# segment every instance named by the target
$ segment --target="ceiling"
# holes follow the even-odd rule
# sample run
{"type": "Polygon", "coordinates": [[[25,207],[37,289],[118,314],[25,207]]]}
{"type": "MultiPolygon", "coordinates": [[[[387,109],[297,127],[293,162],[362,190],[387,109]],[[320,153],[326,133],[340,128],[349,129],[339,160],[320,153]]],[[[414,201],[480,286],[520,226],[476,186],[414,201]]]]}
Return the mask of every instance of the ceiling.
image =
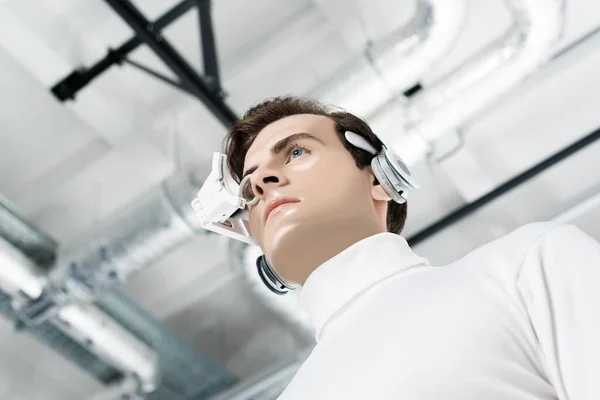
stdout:
{"type": "MultiPolygon", "coordinates": [[[[198,100],[127,65],[110,69],[78,94],[77,102],[59,103],[48,89],[78,66],[89,66],[134,34],[103,1],[38,0],[33,7],[30,1],[2,0],[0,10],[0,192],[18,206],[28,218],[67,247],[191,161],[206,161],[219,149],[226,130],[198,100]]],[[[413,167],[422,187],[410,200],[407,237],[464,204],[478,191],[498,185],[600,126],[600,35],[578,44],[578,39],[600,27],[600,3],[593,0],[567,0],[565,28],[553,60],[540,71],[461,128],[465,146],[443,161],[426,160],[413,167]]],[[[311,93],[344,66],[361,55],[368,40],[377,41],[409,20],[415,8],[415,0],[285,0],[221,0],[214,1],[213,16],[223,84],[229,95],[227,101],[239,115],[252,104],[272,95],[311,93]]],[[[127,295],[237,376],[246,377],[259,367],[269,367],[278,358],[266,350],[274,336],[293,351],[302,351],[294,337],[281,339],[284,321],[267,333],[258,328],[275,317],[258,303],[241,304],[235,294],[245,290],[240,274],[229,266],[227,239],[201,235],[138,273],[122,288],[127,295]]],[[[552,218],[587,196],[600,192],[600,146],[597,142],[416,247],[417,251],[437,265],[458,258],[477,246],[528,222],[552,218]]],[[[0,320],[0,399],[80,399],[100,389],[100,384],[24,333],[15,333],[6,320],[0,320]]],[[[449,55],[421,80],[425,86],[452,70],[500,35],[512,20],[502,0],[471,1],[465,26],[449,55]]],[[[190,12],[164,30],[165,36],[198,70],[202,70],[196,12],[190,12]]],[[[571,220],[600,241],[600,205],[571,220]]],[[[171,0],[138,0],[134,3],[152,20],[177,3],[171,0]]],[[[148,48],[141,46],[130,57],[171,77],[171,73],[148,48]]],[[[381,132],[383,137],[393,137],[394,132],[381,132]]]]}

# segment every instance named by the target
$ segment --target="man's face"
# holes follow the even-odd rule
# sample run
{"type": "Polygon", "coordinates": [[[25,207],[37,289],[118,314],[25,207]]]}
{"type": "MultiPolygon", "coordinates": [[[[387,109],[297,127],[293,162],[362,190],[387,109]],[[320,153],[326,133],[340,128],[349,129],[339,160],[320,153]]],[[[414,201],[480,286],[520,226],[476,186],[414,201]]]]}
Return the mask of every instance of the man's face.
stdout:
{"type": "Polygon", "coordinates": [[[297,265],[310,251],[319,251],[319,246],[325,246],[336,235],[343,235],[344,230],[352,228],[352,224],[361,224],[361,219],[374,214],[371,192],[373,177],[369,169],[359,170],[352,156],[343,145],[335,130],[335,122],[328,117],[309,114],[302,114],[284,118],[269,125],[260,132],[248,151],[244,163],[244,175],[252,172],[251,183],[259,202],[249,208],[249,219],[251,231],[265,254],[279,274],[291,281],[301,283],[306,279],[305,272],[286,266],[297,265]],[[268,212],[275,205],[282,201],[287,203],[268,212]]]}

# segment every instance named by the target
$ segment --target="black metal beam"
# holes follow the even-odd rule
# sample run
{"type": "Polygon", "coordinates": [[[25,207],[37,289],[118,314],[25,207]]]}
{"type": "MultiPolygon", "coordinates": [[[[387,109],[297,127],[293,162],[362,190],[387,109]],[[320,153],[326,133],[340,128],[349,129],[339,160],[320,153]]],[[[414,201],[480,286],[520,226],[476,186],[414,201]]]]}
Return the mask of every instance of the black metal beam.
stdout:
{"type": "Polygon", "coordinates": [[[560,151],[549,157],[504,183],[485,195],[474,201],[463,206],[434,223],[418,232],[406,240],[411,245],[417,244],[432,236],[458,221],[466,217],[497,198],[522,184],[575,153],[591,144],[600,138],[600,127],[591,133],[560,151]]]}
{"type": "Polygon", "coordinates": [[[199,25],[203,59],[205,77],[210,80],[215,87],[220,88],[220,78],[217,53],[215,42],[212,18],[212,4],[211,0],[196,0],[198,5],[199,25]]]}
{"type": "Polygon", "coordinates": [[[218,92],[211,89],[202,78],[183,58],[168,42],[160,33],[158,29],[148,21],[142,13],[128,0],[105,0],[122,18],[136,33],[139,38],[148,45],[179,78],[182,84],[204,103],[209,110],[227,127],[230,127],[238,118],[234,112],[223,100],[218,92]]]}
{"type": "MultiPolygon", "coordinates": [[[[75,98],[76,93],[113,65],[121,63],[125,57],[144,42],[136,36],[134,36],[116,49],[110,50],[106,56],[88,69],[81,68],[74,71],[51,88],[51,90],[59,100],[64,101],[75,98]]],[[[196,5],[196,0],[184,0],[168,11],[154,22],[155,29],[161,29],[167,26],[196,5]]]]}
{"type": "Polygon", "coordinates": [[[193,94],[188,88],[173,80],[147,67],[128,58],[124,58],[124,62],[145,72],[159,80],[160,80],[176,88],[187,92],[193,95],[193,94]]]}

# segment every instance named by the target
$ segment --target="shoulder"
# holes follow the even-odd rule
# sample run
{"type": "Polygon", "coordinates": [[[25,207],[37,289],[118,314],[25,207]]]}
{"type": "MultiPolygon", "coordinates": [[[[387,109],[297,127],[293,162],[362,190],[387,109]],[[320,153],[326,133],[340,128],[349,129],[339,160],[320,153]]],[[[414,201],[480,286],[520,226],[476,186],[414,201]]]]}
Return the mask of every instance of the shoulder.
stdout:
{"type": "Polygon", "coordinates": [[[536,222],[523,225],[512,231],[477,248],[451,265],[474,273],[492,277],[497,280],[509,282],[513,282],[519,275],[524,263],[531,262],[536,256],[540,249],[552,247],[552,242],[565,241],[567,237],[572,238],[582,234],[578,229],[570,225],[551,222],[536,222]]]}
{"type": "Polygon", "coordinates": [[[484,261],[487,263],[500,263],[504,264],[508,263],[516,265],[520,264],[531,246],[550,233],[565,226],[556,223],[548,222],[536,222],[523,225],[505,235],[491,241],[477,248],[460,260],[454,263],[462,264],[465,263],[470,264],[477,260],[484,261]]]}
{"type": "Polygon", "coordinates": [[[536,259],[542,263],[549,266],[559,267],[563,264],[587,264],[597,266],[596,264],[600,264],[600,244],[590,236],[575,226],[566,224],[568,225],[557,225],[543,234],[535,241],[529,247],[527,256],[530,261],[536,259]]]}
{"type": "Polygon", "coordinates": [[[506,235],[496,240],[497,243],[508,243],[516,245],[517,247],[526,249],[537,242],[544,239],[545,237],[553,232],[564,230],[569,225],[566,225],[554,222],[535,222],[533,223],[525,224],[506,235]]]}

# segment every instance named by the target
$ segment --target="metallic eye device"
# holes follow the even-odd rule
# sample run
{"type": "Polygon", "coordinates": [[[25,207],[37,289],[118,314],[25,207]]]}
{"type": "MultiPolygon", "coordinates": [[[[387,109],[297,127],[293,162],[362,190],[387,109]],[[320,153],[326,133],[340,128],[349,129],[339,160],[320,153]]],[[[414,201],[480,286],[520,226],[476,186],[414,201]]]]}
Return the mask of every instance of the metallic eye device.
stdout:
{"type": "MultiPolygon", "coordinates": [[[[195,198],[191,204],[199,218],[201,226],[206,229],[249,244],[258,245],[250,230],[249,223],[243,216],[233,217],[233,213],[259,203],[259,198],[254,192],[252,182],[252,174],[245,176],[239,184],[228,169],[226,155],[219,153],[214,153],[212,163],[212,170],[195,198]]],[[[393,201],[400,204],[405,203],[411,190],[419,188],[408,168],[397,153],[383,143],[382,149],[378,152],[365,138],[351,131],[345,131],[345,139],[355,147],[363,150],[374,156],[371,165],[374,175],[393,201]]],[[[271,291],[278,294],[283,294],[297,287],[285,281],[275,272],[263,254],[257,261],[257,269],[262,280],[271,291]]]]}

